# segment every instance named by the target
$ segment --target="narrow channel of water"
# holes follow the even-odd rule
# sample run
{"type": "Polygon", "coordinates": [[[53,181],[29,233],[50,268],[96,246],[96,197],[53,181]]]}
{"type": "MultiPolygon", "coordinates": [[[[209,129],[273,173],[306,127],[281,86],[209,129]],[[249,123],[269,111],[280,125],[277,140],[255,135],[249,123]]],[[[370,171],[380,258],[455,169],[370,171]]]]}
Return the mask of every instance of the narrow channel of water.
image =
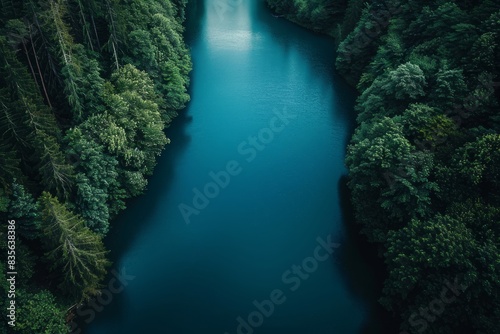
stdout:
{"type": "MultiPolygon", "coordinates": [[[[348,215],[342,177],[347,174],[344,164],[345,148],[352,128],[354,92],[334,73],[334,46],[331,39],[314,34],[283,19],[273,17],[260,0],[227,1],[229,8],[217,6],[217,0],[193,1],[189,9],[187,40],[192,52],[194,67],[190,92],[192,99],[187,109],[176,119],[168,133],[172,141],[161,158],[145,195],[129,203],[129,207],[115,222],[106,242],[115,266],[136,277],[102,309],[85,329],[92,334],[116,333],[231,334],[237,333],[286,334],[380,333],[370,298],[374,293],[373,272],[360,255],[344,222],[348,215]]],[[[83,321],[90,320],[89,312],[83,321]]]]}

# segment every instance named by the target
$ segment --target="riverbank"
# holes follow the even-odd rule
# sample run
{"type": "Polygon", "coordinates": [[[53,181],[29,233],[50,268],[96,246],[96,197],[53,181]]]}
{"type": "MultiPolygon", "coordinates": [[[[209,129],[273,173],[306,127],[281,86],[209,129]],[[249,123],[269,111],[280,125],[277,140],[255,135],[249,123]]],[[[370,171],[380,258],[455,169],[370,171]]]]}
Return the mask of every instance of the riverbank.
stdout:
{"type": "MultiPolygon", "coordinates": [[[[483,258],[483,232],[494,228],[500,207],[499,194],[495,190],[500,182],[494,166],[500,162],[496,147],[499,140],[500,126],[497,120],[499,66],[493,64],[500,51],[499,26],[494,24],[500,15],[500,7],[484,0],[464,7],[458,0],[442,4],[399,3],[390,1],[368,5],[363,10],[355,0],[347,2],[344,19],[353,22],[352,29],[348,29],[337,50],[336,67],[360,92],[355,109],[358,125],[349,145],[346,161],[350,175],[348,184],[351,191],[356,218],[368,240],[376,245],[388,271],[384,284],[381,304],[401,319],[401,330],[414,333],[429,329],[446,333],[499,331],[498,318],[500,307],[491,294],[490,288],[497,293],[500,288],[497,283],[498,270],[488,271],[478,258],[483,258]],[[438,289],[446,292],[449,286],[442,282],[455,282],[452,288],[458,298],[451,304],[438,297],[438,289]],[[350,9],[357,9],[361,15],[353,21],[350,9]],[[481,172],[475,176],[470,173],[481,165],[481,172]],[[467,26],[467,30],[454,30],[458,25],[467,26]],[[434,314],[427,317],[422,310],[429,310],[434,314]],[[456,252],[459,247],[461,260],[457,261],[456,252]],[[439,309],[431,305],[441,305],[439,309]]],[[[331,9],[326,1],[313,2],[268,0],[286,12],[293,10],[309,20],[313,17],[331,20],[331,9]]],[[[487,257],[498,261],[499,233],[494,233],[488,243],[487,257]]]]}
{"type": "MultiPolygon", "coordinates": [[[[11,256],[8,271],[20,273],[16,278],[16,325],[9,328],[5,322],[0,322],[0,333],[13,330],[17,333],[63,333],[68,331],[76,307],[101,297],[102,282],[111,265],[102,240],[111,229],[110,222],[117,224],[116,216],[124,209],[128,200],[143,193],[156,164],[156,160],[170,141],[165,132],[171,121],[190,99],[187,93],[191,63],[189,53],[182,39],[185,1],[132,1],[125,2],[91,2],[9,3],[2,7],[0,14],[0,159],[0,221],[16,221],[16,250],[8,249],[6,232],[0,231],[0,251],[11,256]]],[[[0,261],[0,276],[5,283],[6,261],[0,261]]],[[[5,311],[9,299],[2,298],[0,305],[5,311]]],[[[9,291],[7,285],[0,284],[1,293],[9,291]]]]}
{"type": "Polygon", "coordinates": [[[351,240],[344,227],[338,182],[346,172],[343,162],[346,143],[353,120],[349,111],[352,107],[354,93],[339,77],[330,75],[334,69],[332,40],[271,16],[263,1],[230,1],[225,11],[221,11],[214,1],[208,0],[189,8],[185,37],[191,51],[194,66],[190,89],[192,98],[186,110],[174,123],[170,148],[160,159],[157,169],[163,171],[152,176],[148,192],[134,202],[120,219],[124,234],[110,234],[106,242],[115,252],[113,259],[117,266],[127,267],[126,272],[136,277],[113,302],[106,306],[86,330],[91,334],[114,331],[124,333],[168,331],[181,334],[238,332],[238,325],[265,334],[342,333],[357,334],[365,327],[373,333],[384,333],[379,324],[370,321],[372,300],[366,297],[364,279],[373,276],[350,245],[351,240]],[[331,253],[318,245],[341,244],[331,253]],[[191,213],[186,221],[183,216],[187,209],[191,213]]]}

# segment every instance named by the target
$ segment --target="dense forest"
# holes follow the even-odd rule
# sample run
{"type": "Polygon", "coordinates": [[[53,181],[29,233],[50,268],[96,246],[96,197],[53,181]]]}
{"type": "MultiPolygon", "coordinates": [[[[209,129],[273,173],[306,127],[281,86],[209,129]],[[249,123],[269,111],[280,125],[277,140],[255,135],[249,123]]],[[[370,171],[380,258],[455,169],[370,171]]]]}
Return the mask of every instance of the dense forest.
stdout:
{"type": "MultiPolygon", "coordinates": [[[[496,0],[407,0],[266,0],[273,11],[312,30],[332,36],[337,43],[336,68],[360,92],[356,104],[357,126],[347,151],[348,182],[358,223],[365,238],[376,246],[385,264],[386,277],[379,301],[399,321],[401,333],[500,333],[500,2],[496,0]]],[[[102,239],[111,230],[110,221],[125,208],[126,200],[142,193],[164,147],[169,143],[165,130],[189,100],[187,91],[191,61],[182,37],[186,0],[88,0],[29,0],[0,2],[0,253],[8,254],[7,222],[15,220],[17,237],[15,251],[16,263],[0,260],[0,290],[3,297],[10,291],[6,275],[10,264],[16,268],[16,299],[23,301],[17,305],[16,326],[8,329],[6,317],[0,324],[0,334],[10,331],[21,333],[66,333],[75,307],[98,294],[110,265],[102,239]]],[[[0,308],[7,310],[9,299],[1,297],[0,308]]]]}
{"type": "MultiPolygon", "coordinates": [[[[21,333],[68,333],[67,320],[75,306],[97,294],[110,264],[102,239],[110,230],[109,221],[125,208],[126,199],[142,194],[158,157],[169,140],[164,130],[189,99],[187,92],[191,60],[182,36],[186,0],[107,0],[103,1],[57,0],[40,1],[36,0],[2,1],[0,5],[0,218],[2,226],[0,233],[0,253],[7,254],[7,221],[15,220],[17,236],[15,252],[16,262],[0,261],[0,308],[6,311],[8,283],[5,274],[12,265],[18,273],[16,280],[16,297],[17,303],[16,326],[9,330],[21,333]]],[[[3,311],[0,333],[7,333],[7,320],[3,311]]]]}
{"type": "Polygon", "coordinates": [[[267,0],[273,10],[304,26],[335,37],[337,43],[336,68],[360,92],[356,103],[357,127],[348,148],[346,163],[349,169],[349,186],[357,219],[366,238],[376,245],[385,262],[387,272],[380,303],[399,319],[401,333],[500,333],[500,80],[500,2],[492,0],[403,1],[267,0]]]}

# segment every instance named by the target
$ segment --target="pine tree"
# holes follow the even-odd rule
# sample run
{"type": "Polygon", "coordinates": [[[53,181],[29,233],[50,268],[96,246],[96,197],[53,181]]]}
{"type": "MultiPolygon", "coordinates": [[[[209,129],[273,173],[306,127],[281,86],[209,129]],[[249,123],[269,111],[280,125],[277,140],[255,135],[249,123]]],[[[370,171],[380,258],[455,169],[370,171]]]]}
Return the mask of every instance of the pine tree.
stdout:
{"type": "Polygon", "coordinates": [[[45,191],[39,198],[39,202],[42,209],[42,216],[45,246],[48,251],[45,258],[52,263],[52,270],[58,269],[64,274],[60,286],[62,291],[80,299],[85,299],[98,293],[101,281],[106,273],[106,269],[109,265],[101,238],[88,229],[81,218],[68,210],[66,206],[45,191]]]}
{"type": "Polygon", "coordinates": [[[24,186],[16,182],[12,183],[12,200],[10,201],[9,212],[9,216],[16,220],[16,224],[18,232],[21,236],[27,239],[32,240],[39,236],[40,230],[40,214],[38,206],[31,194],[25,190],[24,186]]]}

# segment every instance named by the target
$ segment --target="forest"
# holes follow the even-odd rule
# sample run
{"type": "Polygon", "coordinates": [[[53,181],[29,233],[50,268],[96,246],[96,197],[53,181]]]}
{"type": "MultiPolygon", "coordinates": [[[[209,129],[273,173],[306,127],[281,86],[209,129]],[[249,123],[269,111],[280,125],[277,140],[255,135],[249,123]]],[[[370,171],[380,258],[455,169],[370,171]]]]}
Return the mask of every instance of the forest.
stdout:
{"type": "MultiPolygon", "coordinates": [[[[275,13],[316,32],[332,36],[336,44],[336,69],[359,92],[354,111],[358,123],[347,150],[348,183],[359,229],[368,242],[373,244],[384,264],[385,278],[378,302],[397,320],[401,334],[428,333],[500,333],[500,3],[496,0],[266,0],[275,13]]],[[[114,228],[110,223],[125,208],[127,200],[142,193],[161,153],[169,142],[168,126],[190,100],[187,90],[192,63],[183,38],[186,0],[45,0],[0,1],[0,244],[1,254],[12,253],[8,240],[9,222],[16,221],[15,262],[0,260],[0,293],[5,297],[10,289],[6,274],[11,267],[16,269],[16,298],[24,302],[16,306],[16,327],[8,327],[6,317],[0,324],[0,333],[67,333],[76,307],[100,293],[103,279],[112,266],[102,239],[114,228]]],[[[8,309],[8,298],[1,298],[0,309],[8,309]]]]}
{"type": "Polygon", "coordinates": [[[499,333],[500,326],[500,90],[500,2],[492,0],[423,1],[359,0],[268,0],[269,6],[276,12],[310,29],[333,36],[337,44],[336,68],[359,93],[355,109],[357,126],[347,150],[346,164],[349,170],[349,186],[357,220],[366,239],[377,246],[378,253],[385,263],[385,280],[379,301],[399,321],[401,333],[499,333]]]}
{"type": "MultiPolygon", "coordinates": [[[[143,192],[159,156],[170,141],[165,132],[171,121],[190,99],[187,93],[191,61],[182,33],[187,0],[107,0],[103,1],[59,0],[29,0],[15,1],[1,0],[0,5],[0,220],[3,228],[0,232],[0,253],[7,254],[7,222],[14,221],[16,231],[15,260],[0,261],[0,288],[3,297],[9,289],[5,272],[16,270],[16,298],[23,301],[17,305],[15,326],[8,330],[21,333],[66,333],[70,330],[67,324],[75,307],[98,293],[110,264],[102,239],[111,229],[110,222],[125,206],[126,200],[143,192]]],[[[0,333],[7,333],[7,322],[5,317],[0,324],[0,333]]],[[[0,308],[6,311],[8,299],[1,297],[0,308]]]]}

